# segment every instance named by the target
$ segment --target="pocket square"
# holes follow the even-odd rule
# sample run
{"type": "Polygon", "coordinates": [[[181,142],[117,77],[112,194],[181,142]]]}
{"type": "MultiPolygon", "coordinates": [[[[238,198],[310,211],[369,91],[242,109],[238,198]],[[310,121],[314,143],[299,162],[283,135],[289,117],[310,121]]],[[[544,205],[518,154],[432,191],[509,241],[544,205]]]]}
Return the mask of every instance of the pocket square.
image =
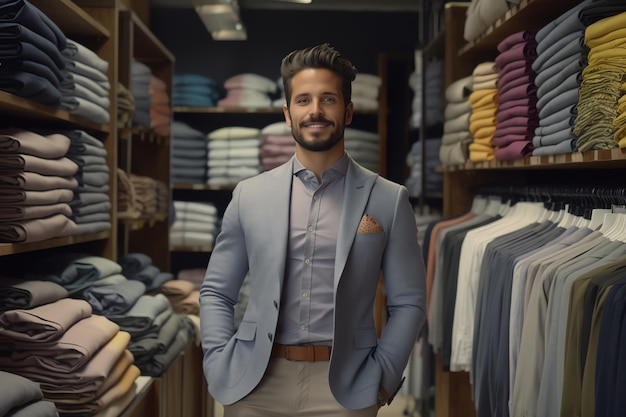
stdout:
{"type": "Polygon", "coordinates": [[[382,227],[375,218],[365,213],[362,218],[358,227],[357,232],[359,234],[366,234],[381,233],[384,231],[382,227]]]}

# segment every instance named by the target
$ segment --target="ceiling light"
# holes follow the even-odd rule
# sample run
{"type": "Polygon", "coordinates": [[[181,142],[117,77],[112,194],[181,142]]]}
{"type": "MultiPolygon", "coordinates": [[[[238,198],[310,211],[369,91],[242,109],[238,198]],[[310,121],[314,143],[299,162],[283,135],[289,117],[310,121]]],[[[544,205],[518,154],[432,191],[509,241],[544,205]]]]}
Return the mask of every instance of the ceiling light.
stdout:
{"type": "Polygon", "coordinates": [[[214,40],[247,40],[247,32],[240,18],[239,7],[236,0],[194,0],[194,7],[200,18],[214,40]]]}
{"type": "Polygon", "coordinates": [[[312,0],[277,0],[280,1],[292,3],[307,4],[313,3],[312,2],[312,0]]]}

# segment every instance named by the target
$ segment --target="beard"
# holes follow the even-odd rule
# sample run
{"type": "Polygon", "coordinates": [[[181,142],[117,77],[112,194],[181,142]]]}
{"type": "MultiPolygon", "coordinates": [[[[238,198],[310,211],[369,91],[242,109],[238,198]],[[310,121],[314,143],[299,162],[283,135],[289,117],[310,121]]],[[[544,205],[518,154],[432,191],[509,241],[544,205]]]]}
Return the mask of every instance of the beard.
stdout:
{"type": "Polygon", "coordinates": [[[323,152],[331,149],[343,139],[344,131],[344,125],[337,126],[331,121],[324,119],[311,119],[302,122],[295,128],[293,122],[291,130],[292,135],[297,143],[303,148],[309,151],[316,152],[323,152]],[[318,132],[310,134],[310,138],[305,138],[302,130],[306,123],[317,122],[330,124],[333,128],[330,133],[323,132],[325,133],[318,132]]]}

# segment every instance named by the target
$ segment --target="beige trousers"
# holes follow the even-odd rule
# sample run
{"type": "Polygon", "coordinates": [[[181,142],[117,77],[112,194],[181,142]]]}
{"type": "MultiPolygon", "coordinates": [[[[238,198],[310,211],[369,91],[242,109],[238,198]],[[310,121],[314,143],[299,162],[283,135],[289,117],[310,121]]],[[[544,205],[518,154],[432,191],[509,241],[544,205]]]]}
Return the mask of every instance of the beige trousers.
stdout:
{"type": "Polygon", "coordinates": [[[257,417],[261,416],[278,417],[375,417],[377,413],[376,405],[361,410],[349,410],[340,405],[333,396],[330,390],[328,382],[328,362],[324,361],[315,362],[291,361],[284,359],[272,358],[262,381],[253,392],[241,400],[231,405],[224,405],[224,417],[257,417]]]}

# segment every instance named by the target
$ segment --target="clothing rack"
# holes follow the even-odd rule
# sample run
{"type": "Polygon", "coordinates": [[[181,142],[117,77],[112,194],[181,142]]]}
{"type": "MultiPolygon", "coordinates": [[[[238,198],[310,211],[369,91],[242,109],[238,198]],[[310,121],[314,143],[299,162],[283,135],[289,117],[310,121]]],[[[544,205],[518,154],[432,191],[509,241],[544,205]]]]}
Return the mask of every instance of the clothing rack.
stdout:
{"type": "Polygon", "coordinates": [[[512,204],[519,201],[542,202],[549,210],[562,210],[567,204],[569,213],[589,219],[591,215],[591,210],[598,208],[613,209],[620,207],[626,207],[626,187],[597,187],[583,186],[579,187],[533,186],[522,186],[481,185],[472,188],[472,192],[476,195],[501,197],[503,202],[508,201],[512,204]]]}

